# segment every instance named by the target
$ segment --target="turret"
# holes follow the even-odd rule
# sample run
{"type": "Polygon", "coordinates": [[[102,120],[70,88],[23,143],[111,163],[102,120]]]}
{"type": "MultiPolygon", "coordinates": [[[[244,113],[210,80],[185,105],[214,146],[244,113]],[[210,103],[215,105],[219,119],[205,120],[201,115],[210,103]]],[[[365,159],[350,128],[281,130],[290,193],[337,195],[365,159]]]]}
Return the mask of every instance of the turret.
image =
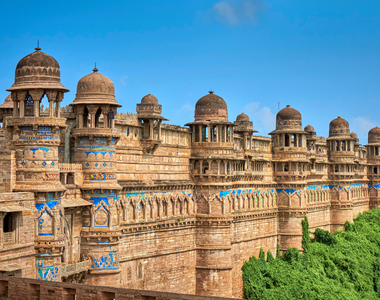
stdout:
{"type": "Polygon", "coordinates": [[[295,182],[303,181],[307,175],[308,166],[306,159],[307,150],[306,145],[306,136],[309,134],[302,129],[302,117],[299,111],[287,105],[286,107],[277,113],[276,120],[276,130],[269,133],[272,137],[273,153],[275,168],[275,179],[279,182],[295,182]]]}
{"type": "Polygon", "coordinates": [[[115,99],[114,85],[110,79],[103,75],[95,68],[92,73],[81,78],[78,83],[76,97],[71,106],[73,106],[76,117],[76,128],[72,130],[71,135],[74,142],[74,161],[81,164],[84,176],[81,188],[84,198],[93,203],[90,215],[83,216],[86,224],[82,233],[81,255],[90,257],[92,262],[92,270],[87,281],[91,284],[98,284],[98,280],[107,285],[114,285],[118,283],[120,270],[119,265],[119,241],[120,235],[118,211],[119,203],[119,195],[121,188],[117,181],[116,154],[115,150],[116,144],[120,138],[121,132],[115,128],[115,116],[117,108],[121,106],[115,99]],[[98,242],[101,235],[101,243],[98,242]]]}
{"type": "Polygon", "coordinates": [[[34,52],[21,59],[16,67],[14,84],[7,91],[11,92],[13,116],[6,119],[7,134],[10,138],[9,148],[16,150],[16,183],[12,190],[22,192],[33,192],[35,196],[36,215],[35,244],[37,255],[36,264],[38,279],[61,281],[61,264],[63,235],[61,205],[61,197],[66,189],[61,183],[58,161],[58,147],[60,143],[60,133],[66,127],[64,118],[60,118],[60,103],[63,98],[63,94],[68,91],[60,82],[60,68],[58,63],[53,57],[44,53],[37,47],[34,52]],[[40,110],[41,100],[46,96],[49,103],[49,115],[40,117],[40,110]]]}

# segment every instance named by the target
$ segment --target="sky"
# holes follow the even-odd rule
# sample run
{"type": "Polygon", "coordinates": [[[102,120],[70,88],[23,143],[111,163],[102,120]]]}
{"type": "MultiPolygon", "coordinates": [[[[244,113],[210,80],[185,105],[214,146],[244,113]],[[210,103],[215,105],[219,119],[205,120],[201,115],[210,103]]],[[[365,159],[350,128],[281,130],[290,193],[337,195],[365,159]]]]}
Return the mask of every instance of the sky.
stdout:
{"type": "Polygon", "coordinates": [[[163,107],[162,115],[168,119],[170,124],[182,125],[193,120],[195,103],[211,89],[227,102],[229,119],[232,123],[241,112],[248,114],[259,135],[266,135],[275,129],[275,114],[288,104],[302,113],[303,126],[310,124],[315,128],[317,135],[328,136],[329,122],[339,115],[350,123],[350,130],[357,133],[361,144],[366,144],[368,131],[375,126],[380,126],[380,1],[274,0],[209,0],[81,1],[3,1],[0,16],[0,101],[8,95],[7,89],[13,84],[15,67],[20,59],[33,51],[39,39],[42,51],[52,56],[59,62],[61,69],[61,83],[71,91],[65,94],[63,105],[71,103],[75,97],[77,83],[80,78],[92,72],[95,62],[100,73],[110,78],[115,85],[116,99],[123,107],[118,111],[135,112],[137,104],[143,96],[150,93],[156,96],[163,107]]]}

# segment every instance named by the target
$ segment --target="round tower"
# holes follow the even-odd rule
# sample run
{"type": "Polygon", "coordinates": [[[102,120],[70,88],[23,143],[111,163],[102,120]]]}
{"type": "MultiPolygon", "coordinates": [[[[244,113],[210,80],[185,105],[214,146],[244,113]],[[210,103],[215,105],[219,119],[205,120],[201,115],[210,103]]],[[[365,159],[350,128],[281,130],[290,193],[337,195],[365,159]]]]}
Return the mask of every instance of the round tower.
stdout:
{"type": "Polygon", "coordinates": [[[139,124],[142,128],[142,136],[140,140],[144,150],[144,153],[153,153],[161,142],[161,125],[162,121],[169,121],[161,116],[162,110],[162,106],[158,103],[158,99],[152,94],[148,94],[142,98],[141,103],[137,104],[136,107],[137,115],[139,124]]]}
{"type": "Polygon", "coordinates": [[[327,140],[329,148],[329,159],[332,163],[329,170],[329,178],[333,180],[346,180],[353,179],[356,171],[356,169],[354,161],[355,157],[354,147],[355,143],[357,137],[352,137],[350,133],[349,123],[344,119],[339,116],[330,122],[329,129],[329,137],[327,140]]]}
{"type": "Polygon", "coordinates": [[[275,180],[280,183],[292,183],[303,182],[306,178],[308,167],[306,160],[307,149],[306,144],[306,137],[310,134],[302,130],[302,117],[300,112],[288,105],[276,114],[276,130],[269,133],[272,137],[272,147],[274,163],[275,180]]]}
{"type": "Polygon", "coordinates": [[[200,184],[212,181],[221,182],[226,181],[234,175],[235,159],[233,151],[233,123],[228,121],[228,116],[227,105],[224,99],[210,91],[209,93],[198,100],[195,107],[194,121],[185,125],[190,127],[192,134],[191,172],[194,180],[200,184]]]}
{"type": "Polygon", "coordinates": [[[232,218],[230,214],[225,214],[222,201],[211,201],[213,196],[221,190],[225,189],[234,174],[233,167],[236,160],[233,151],[233,124],[229,122],[226,102],[219,96],[211,92],[198,100],[195,107],[195,120],[185,125],[190,127],[192,132],[191,163],[191,170],[195,185],[194,192],[197,198],[197,215],[201,221],[197,230],[196,294],[202,295],[232,297],[231,226],[232,218]],[[216,217],[219,222],[214,222],[216,217]]]}
{"type": "Polygon", "coordinates": [[[36,204],[36,241],[35,245],[37,253],[36,262],[38,279],[57,281],[61,281],[61,257],[63,249],[63,243],[61,201],[61,197],[66,188],[61,184],[58,161],[58,147],[60,143],[60,132],[66,127],[64,118],[60,118],[60,103],[63,98],[63,94],[68,91],[60,82],[60,68],[58,62],[51,56],[43,52],[37,47],[34,52],[21,59],[16,67],[14,84],[7,91],[11,92],[13,116],[7,119],[7,136],[10,141],[10,148],[16,150],[16,181],[13,191],[34,192],[36,204]],[[40,116],[40,104],[45,95],[49,103],[49,116],[40,116]]]}
{"type": "Polygon", "coordinates": [[[76,99],[71,103],[76,117],[76,128],[72,130],[71,137],[74,142],[74,162],[82,164],[83,176],[83,184],[81,188],[84,198],[92,203],[92,209],[83,215],[83,224],[81,254],[88,257],[92,260],[92,270],[88,278],[88,284],[118,285],[119,276],[119,243],[120,235],[118,214],[120,186],[117,181],[116,172],[116,154],[115,150],[116,144],[120,138],[121,132],[115,128],[115,118],[117,107],[121,106],[115,99],[114,85],[110,79],[103,75],[95,68],[91,74],[85,76],[78,81],[76,99]]]}

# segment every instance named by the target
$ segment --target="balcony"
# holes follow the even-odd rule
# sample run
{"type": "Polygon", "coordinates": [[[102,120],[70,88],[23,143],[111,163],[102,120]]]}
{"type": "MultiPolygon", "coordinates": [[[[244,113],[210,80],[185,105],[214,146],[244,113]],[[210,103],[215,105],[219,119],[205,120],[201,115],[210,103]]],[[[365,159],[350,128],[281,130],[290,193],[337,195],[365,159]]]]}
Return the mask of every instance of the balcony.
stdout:
{"type": "Polygon", "coordinates": [[[74,264],[66,264],[62,265],[62,277],[66,277],[83,272],[85,272],[91,269],[91,261],[89,260],[85,260],[85,261],[73,263],[74,264]]]}

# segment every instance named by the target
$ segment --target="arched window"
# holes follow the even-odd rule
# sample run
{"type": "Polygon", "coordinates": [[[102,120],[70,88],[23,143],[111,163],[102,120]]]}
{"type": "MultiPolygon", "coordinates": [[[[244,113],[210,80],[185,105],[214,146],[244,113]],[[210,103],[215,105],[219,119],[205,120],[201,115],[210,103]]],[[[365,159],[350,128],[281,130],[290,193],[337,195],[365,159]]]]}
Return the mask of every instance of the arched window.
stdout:
{"type": "Polygon", "coordinates": [[[289,135],[287,134],[285,134],[285,147],[289,147],[290,146],[289,139],[289,135]]]}

